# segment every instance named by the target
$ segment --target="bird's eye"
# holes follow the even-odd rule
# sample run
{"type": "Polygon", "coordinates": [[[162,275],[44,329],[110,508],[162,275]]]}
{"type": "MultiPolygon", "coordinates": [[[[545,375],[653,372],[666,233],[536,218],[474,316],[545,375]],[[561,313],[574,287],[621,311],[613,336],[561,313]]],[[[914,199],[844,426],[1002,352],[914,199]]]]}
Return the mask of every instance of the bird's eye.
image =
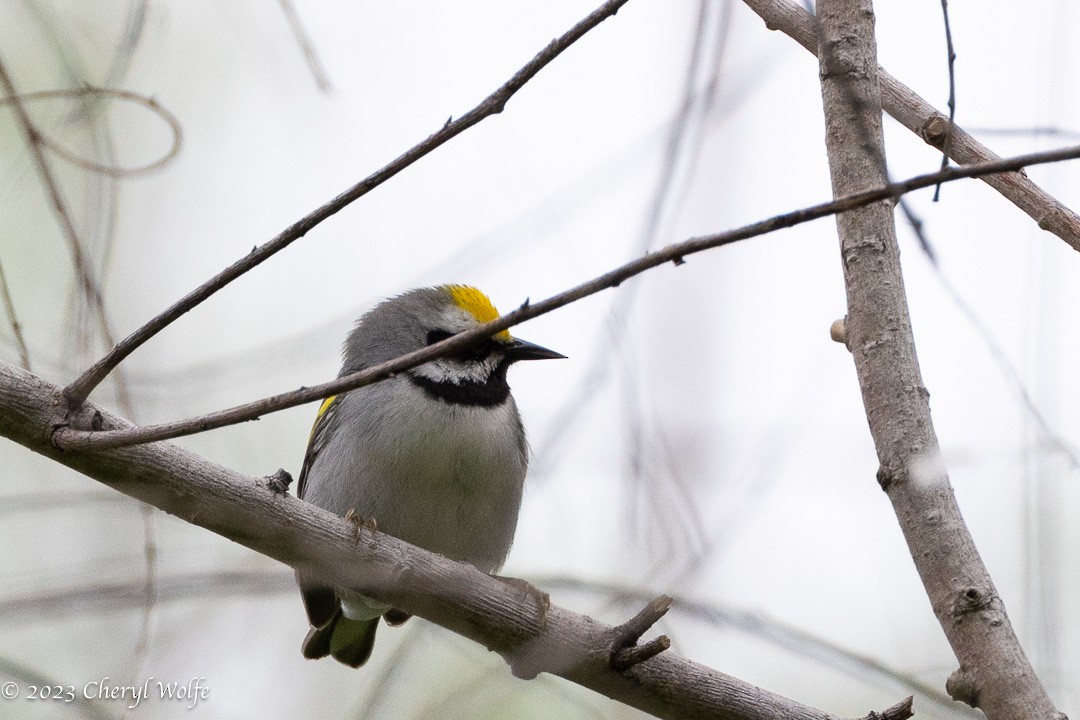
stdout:
{"type": "Polygon", "coordinates": [[[427,335],[427,345],[431,345],[451,337],[452,333],[442,330],[430,330],[427,335]]]}
{"type": "MultiPolygon", "coordinates": [[[[450,356],[452,358],[461,361],[482,361],[497,351],[497,343],[492,340],[487,340],[466,348],[450,356]]],[[[430,330],[427,334],[427,345],[432,345],[453,336],[455,334],[444,330],[436,329],[430,330]]]]}

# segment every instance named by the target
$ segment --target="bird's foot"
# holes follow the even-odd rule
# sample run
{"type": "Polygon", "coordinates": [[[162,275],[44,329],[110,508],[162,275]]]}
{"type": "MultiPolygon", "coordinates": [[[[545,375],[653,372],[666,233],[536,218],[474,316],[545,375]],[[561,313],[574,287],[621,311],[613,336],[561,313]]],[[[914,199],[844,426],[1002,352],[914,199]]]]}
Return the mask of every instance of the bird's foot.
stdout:
{"type": "Polygon", "coordinates": [[[345,514],[344,519],[355,527],[355,539],[358,543],[361,538],[363,530],[366,529],[370,531],[373,540],[378,532],[377,520],[373,517],[365,519],[364,517],[355,512],[355,508],[350,508],[345,514]]]}

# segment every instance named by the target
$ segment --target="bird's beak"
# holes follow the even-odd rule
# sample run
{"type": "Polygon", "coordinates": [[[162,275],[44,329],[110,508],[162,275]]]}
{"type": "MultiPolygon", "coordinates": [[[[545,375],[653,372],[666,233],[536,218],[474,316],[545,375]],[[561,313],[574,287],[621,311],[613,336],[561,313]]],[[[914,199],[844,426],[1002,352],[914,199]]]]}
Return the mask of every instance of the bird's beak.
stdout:
{"type": "Polygon", "coordinates": [[[565,359],[566,356],[554,351],[524,340],[513,338],[506,351],[507,357],[512,361],[550,359],[565,359]]]}

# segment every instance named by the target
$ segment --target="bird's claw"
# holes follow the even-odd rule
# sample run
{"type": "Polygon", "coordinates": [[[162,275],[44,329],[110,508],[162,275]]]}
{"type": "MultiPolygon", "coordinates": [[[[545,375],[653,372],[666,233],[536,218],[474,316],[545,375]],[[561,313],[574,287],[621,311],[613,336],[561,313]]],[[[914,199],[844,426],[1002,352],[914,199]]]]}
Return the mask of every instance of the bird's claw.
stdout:
{"type": "Polygon", "coordinates": [[[356,512],[355,508],[349,508],[344,517],[345,521],[355,526],[355,539],[358,543],[361,538],[363,530],[366,529],[370,531],[373,540],[379,531],[375,517],[365,518],[356,512]]]}

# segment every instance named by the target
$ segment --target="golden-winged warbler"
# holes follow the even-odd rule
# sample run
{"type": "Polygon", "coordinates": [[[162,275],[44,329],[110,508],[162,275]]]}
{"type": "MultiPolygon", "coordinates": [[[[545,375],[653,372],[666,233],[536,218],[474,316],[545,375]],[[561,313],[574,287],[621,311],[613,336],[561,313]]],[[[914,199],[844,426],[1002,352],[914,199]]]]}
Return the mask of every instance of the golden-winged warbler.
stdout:
{"type": "MultiPolygon", "coordinates": [[[[490,573],[500,568],[510,549],[517,522],[529,452],[520,415],[506,380],[508,366],[519,360],[563,358],[559,353],[515,338],[506,330],[457,354],[429,362],[379,382],[326,399],[318,411],[298,483],[299,497],[329,511],[374,523],[378,530],[490,573]]],[[[446,285],[416,289],[382,302],[362,317],[344,342],[342,375],[355,372],[439,341],[499,317],[488,296],[471,286],[446,285]]],[[[370,657],[380,616],[395,625],[409,618],[406,613],[363,596],[337,590],[298,570],[297,575],[311,627],[302,647],[305,658],[332,657],[357,668],[370,657]]]]}

